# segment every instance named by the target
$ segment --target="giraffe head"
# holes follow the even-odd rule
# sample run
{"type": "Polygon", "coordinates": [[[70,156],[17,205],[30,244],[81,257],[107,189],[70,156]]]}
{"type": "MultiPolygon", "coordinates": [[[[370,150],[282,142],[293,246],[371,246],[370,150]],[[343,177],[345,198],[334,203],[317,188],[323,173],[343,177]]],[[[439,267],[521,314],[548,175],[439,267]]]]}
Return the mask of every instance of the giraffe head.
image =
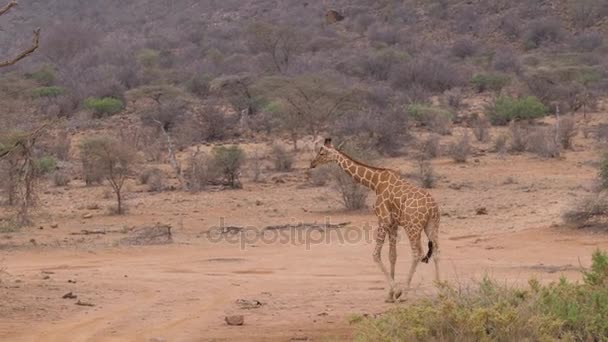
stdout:
{"type": "Polygon", "coordinates": [[[315,168],[316,166],[326,164],[332,162],[337,161],[338,156],[339,154],[338,150],[333,147],[331,138],[326,138],[324,143],[321,147],[318,153],[315,158],[311,161],[310,168],[315,168]]]}

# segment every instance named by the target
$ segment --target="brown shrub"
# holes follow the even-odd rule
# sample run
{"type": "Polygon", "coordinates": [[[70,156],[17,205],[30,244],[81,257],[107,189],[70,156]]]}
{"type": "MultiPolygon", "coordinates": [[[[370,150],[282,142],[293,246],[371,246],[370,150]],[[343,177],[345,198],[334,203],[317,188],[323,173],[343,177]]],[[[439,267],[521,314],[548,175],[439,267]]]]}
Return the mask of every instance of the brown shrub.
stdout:
{"type": "Polygon", "coordinates": [[[289,153],[284,147],[278,144],[274,144],[270,151],[270,157],[274,166],[274,171],[284,172],[291,171],[294,162],[294,158],[293,154],[289,153]]]}
{"type": "Polygon", "coordinates": [[[450,156],[452,157],[455,162],[460,163],[465,163],[470,155],[472,151],[472,146],[471,148],[468,132],[465,132],[461,137],[454,142],[450,144],[449,151],[450,156]]]}
{"type": "Polygon", "coordinates": [[[311,170],[310,173],[309,182],[312,186],[319,187],[325,186],[332,177],[332,171],[330,167],[325,166],[321,166],[311,170]]]}
{"type": "Polygon", "coordinates": [[[555,132],[553,128],[542,127],[538,127],[533,130],[527,135],[527,139],[526,150],[537,155],[543,158],[554,158],[560,156],[560,150],[555,140],[555,132]]]}
{"type": "Polygon", "coordinates": [[[563,214],[563,218],[566,223],[574,225],[579,228],[581,228],[600,223],[605,223],[605,221],[608,216],[608,201],[604,193],[598,193],[596,194],[592,194],[581,200],[577,200],[577,203],[563,214]]]}
{"type": "Polygon", "coordinates": [[[509,127],[510,133],[511,142],[510,147],[510,151],[515,152],[524,152],[527,148],[528,128],[520,123],[512,122],[509,127]]]}
{"type": "Polygon", "coordinates": [[[485,142],[489,141],[491,137],[490,134],[491,125],[488,119],[484,116],[476,116],[471,123],[474,135],[479,142],[485,142]]]}
{"type": "Polygon", "coordinates": [[[558,129],[558,136],[560,144],[563,149],[571,149],[573,146],[572,141],[574,137],[578,134],[578,128],[576,124],[576,120],[572,116],[562,117],[559,122],[558,129]]]}
{"type": "Polygon", "coordinates": [[[437,178],[431,163],[427,160],[421,159],[419,161],[419,176],[420,182],[422,187],[427,189],[434,188],[435,184],[436,184],[437,178]]]}
{"type": "Polygon", "coordinates": [[[452,88],[454,89],[447,90],[443,93],[443,97],[442,97],[444,104],[456,110],[461,108],[463,104],[463,102],[464,96],[461,88],[452,88]]]}
{"type": "Polygon", "coordinates": [[[503,134],[502,134],[498,136],[497,136],[494,143],[494,151],[502,155],[506,154],[508,150],[507,144],[509,139],[507,135],[503,134]]]}
{"type": "Polygon", "coordinates": [[[452,45],[450,51],[451,55],[462,59],[473,56],[476,52],[477,48],[473,40],[467,37],[465,37],[456,40],[452,45]]]}
{"type": "Polygon", "coordinates": [[[430,136],[423,140],[419,143],[419,149],[422,156],[426,159],[430,159],[437,158],[440,154],[440,141],[441,137],[436,134],[431,134],[430,136]]]}
{"type": "Polygon", "coordinates": [[[69,173],[63,170],[58,170],[54,172],[53,171],[52,178],[53,184],[58,187],[64,186],[68,185],[71,179],[69,173]]]}
{"type": "Polygon", "coordinates": [[[255,149],[249,158],[248,165],[250,172],[252,181],[257,183],[262,181],[263,165],[263,159],[259,151],[255,149]]]}

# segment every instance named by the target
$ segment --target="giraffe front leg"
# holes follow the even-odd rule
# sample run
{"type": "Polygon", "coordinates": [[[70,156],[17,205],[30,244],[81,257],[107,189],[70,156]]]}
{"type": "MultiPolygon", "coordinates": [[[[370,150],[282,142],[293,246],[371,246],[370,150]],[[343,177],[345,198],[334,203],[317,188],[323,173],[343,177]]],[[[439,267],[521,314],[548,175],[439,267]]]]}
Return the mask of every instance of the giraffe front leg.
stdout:
{"type": "MultiPolygon", "coordinates": [[[[394,283],[395,281],[395,271],[397,256],[396,243],[397,245],[397,235],[398,231],[396,226],[393,226],[389,232],[389,250],[390,272],[390,276],[394,283]]],[[[401,289],[397,288],[392,290],[389,294],[389,301],[393,302],[398,299],[402,293],[401,289]]]]}

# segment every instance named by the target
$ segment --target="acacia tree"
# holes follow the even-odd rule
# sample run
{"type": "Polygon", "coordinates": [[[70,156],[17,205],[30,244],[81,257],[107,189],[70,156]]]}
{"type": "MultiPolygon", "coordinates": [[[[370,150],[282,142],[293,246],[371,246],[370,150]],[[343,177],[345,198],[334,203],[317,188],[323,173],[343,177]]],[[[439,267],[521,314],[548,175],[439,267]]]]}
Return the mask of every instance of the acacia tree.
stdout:
{"type": "MultiPolygon", "coordinates": [[[[25,49],[15,56],[10,59],[0,61],[0,68],[14,65],[16,63],[34,52],[39,46],[40,28],[36,28],[33,33],[32,45],[28,48],[25,49]]],[[[0,16],[5,14],[18,4],[17,1],[13,0],[5,6],[0,8],[0,16]]]]}
{"type": "Polygon", "coordinates": [[[324,77],[313,75],[306,75],[293,78],[281,77],[269,77],[261,80],[257,85],[270,101],[271,105],[267,107],[274,115],[280,127],[289,132],[295,149],[297,149],[297,141],[300,135],[305,133],[311,135],[316,139],[323,131],[327,129],[330,123],[347,111],[353,109],[357,106],[355,91],[341,86],[324,77]]]}
{"type": "Polygon", "coordinates": [[[99,170],[110,185],[116,196],[117,202],[116,213],[120,215],[124,213],[123,202],[123,187],[133,168],[135,160],[136,154],[132,147],[128,145],[109,138],[90,138],[83,142],[81,146],[81,154],[83,158],[87,158],[89,163],[99,170]]]}

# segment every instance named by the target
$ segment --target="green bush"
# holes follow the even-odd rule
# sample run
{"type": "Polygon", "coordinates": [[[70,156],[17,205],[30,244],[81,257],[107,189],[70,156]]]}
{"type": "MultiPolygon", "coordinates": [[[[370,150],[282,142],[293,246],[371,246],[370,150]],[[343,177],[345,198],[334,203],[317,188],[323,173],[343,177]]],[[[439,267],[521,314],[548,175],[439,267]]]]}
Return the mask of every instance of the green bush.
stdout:
{"type": "Polygon", "coordinates": [[[505,86],[509,84],[510,80],[509,76],[503,74],[489,73],[483,73],[481,74],[477,74],[471,79],[471,83],[474,88],[479,92],[491,91],[496,92],[500,92],[505,86]]]}
{"type": "Polygon", "coordinates": [[[36,160],[36,167],[39,173],[42,175],[50,174],[52,172],[57,169],[57,163],[55,159],[50,156],[46,156],[36,160]]]}
{"type": "Polygon", "coordinates": [[[216,147],[212,150],[213,158],[212,164],[223,176],[228,185],[232,188],[240,188],[241,184],[239,180],[240,171],[242,166],[245,161],[245,153],[239,146],[233,145],[228,147],[224,146],[216,147]]]}
{"type": "Polygon", "coordinates": [[[453,114],[449,111],[436,107],[424,104],[413,104],[408,107],[408,113],[411,118],[423,125],[429,128],[432,132],[443,135],[451,135],[451,127],[453,118],[453,114]]]}
{"type": "Polygon", "coordinates": [[[64,94],[66,90],[62,87],[54,86],[45,86],[47,87],[42,87],[34,88],[32,91],[32,95],[35,97],[56,97],[64,94]]]}
{"type": "Polygon", "coordinates": [[[111,115],[116,113],[122,110],[123,106],[123,102],[119,99],[108,97],[103,98],[89,98],[85,100],[84,104],[86,108],[91,110],[95,113],[97,117],[101,117],[111,115]]]}
{"type": "Polygon", "coordinates": [[[149,68],[158,66],[160,58],[160,52],[152,49],[143,49],[138,52],[137,57],[138,62],[145,67],[149,68]]]}
{"type": "Polygon", "coordinates": [[[50,86],[55,81],[56,77],[55,70],[52,66],[48,65],[44,65],[39,69],[33,72],[25,75],[31,79],[32,79],[38,83],[45,86],[50,86]]]}
{"type": "Polygon", "coordinates": [[[434,298],[422,300],[390,311],[377,318],[354,317],[350,320],[357,325],[355,336],[356,341],[552,341],[556,340],[573,341],[605,341],[608,334],[608,254],[597,251],[593,253],[591,269],[583,272],[583,283],[572,283],[563,278],[558,282],[544,285],[533,279],[529,281],[529,286],[522,288],[515,288],[502,285],[487,278],[473,287],[454,287],[444,283],[439,285],[439,295],[434,298]]]}
{"type": "Polygon", "coordinates": [[[608,189],[608,153],[605,153],[600,163],[599,172],[599,176],[601,183],[601,187],[604,189],[608,189]]]}
{"type": "Polygon", "coordinates": [[[548,111],[547,107],[540,102],[536,97],[530,96],[523,98],[511,98],[502,96],[498,98],[495,102],[493,106],[489,107],[486,114],[492,124],[499,125],[504,125],[513,120],[530,120],[544,116],[548,111]]]}

